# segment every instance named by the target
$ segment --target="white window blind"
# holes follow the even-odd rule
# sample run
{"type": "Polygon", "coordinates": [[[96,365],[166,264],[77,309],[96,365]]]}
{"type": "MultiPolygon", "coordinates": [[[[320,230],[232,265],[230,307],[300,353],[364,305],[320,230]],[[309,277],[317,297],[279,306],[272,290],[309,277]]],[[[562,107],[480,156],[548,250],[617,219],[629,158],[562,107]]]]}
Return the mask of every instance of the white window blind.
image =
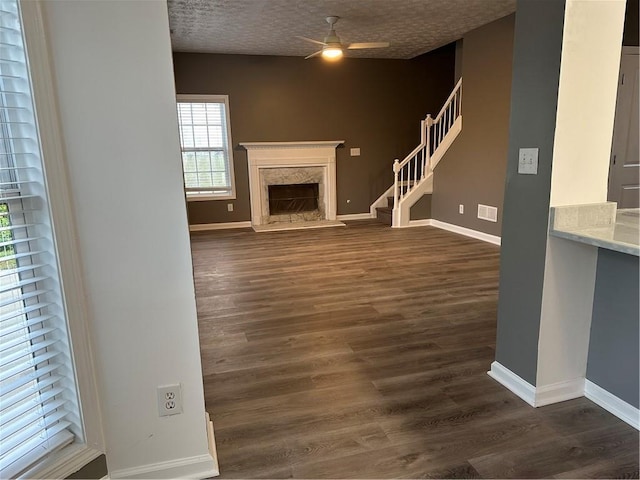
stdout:
{"type": "Polygon", "coordinates": [[[188,197],[200,196],[219,197],[229,197],[234,195],[234,186],[232,156],[230,148],[230,134],[228,122],[228,106],[226,97],[210,96],[198,96],[196,100],[191,101],[188,97],[179,97],[177,103],[185,189],[188,197]]]}
{"type": "Polygon", "coordinates": [[[17,0],[0,0],[0,298],[0,478],[13,478],[29,470],[47,455],[73,441],[75,432],[80,433],[74,376],[59,279],[38,135],[31,92],[28,65],[22,34],[19,7],[17,0]]]}

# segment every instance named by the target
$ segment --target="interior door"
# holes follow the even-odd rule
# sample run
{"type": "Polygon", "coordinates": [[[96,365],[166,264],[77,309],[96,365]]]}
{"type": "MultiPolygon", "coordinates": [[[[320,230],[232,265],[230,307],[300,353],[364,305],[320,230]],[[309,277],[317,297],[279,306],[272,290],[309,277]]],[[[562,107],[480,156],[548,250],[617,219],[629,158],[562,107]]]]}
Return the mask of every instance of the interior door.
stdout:
{"type": "Polygon", "coordinates": [[[639,98],[638,94],[639,70],[638,50],[636,47],[633,52],[623,51],[621,63],[612,147],[609,179],[608,200],[618,202],[618,208],[640,208],[640,171],[639,148],[639,98]]]}

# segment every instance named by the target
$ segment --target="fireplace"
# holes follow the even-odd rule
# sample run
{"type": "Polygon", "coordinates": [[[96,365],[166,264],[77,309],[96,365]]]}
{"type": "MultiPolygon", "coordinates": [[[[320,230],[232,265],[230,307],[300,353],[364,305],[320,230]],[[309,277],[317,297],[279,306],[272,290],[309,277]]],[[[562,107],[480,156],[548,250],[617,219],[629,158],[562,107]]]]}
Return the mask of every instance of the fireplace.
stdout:
{"type": "Polygon", "coordinates": [[[345,226],[342,222],[336,221],[336,148],[343,141],[304,141],[302,142],[257,142],[240,144],[247,149],[252,228],[257,231],[268,231],[297,228],[316,228],[330,226],[345,226]]]}
{"type": "Polygon", "coordinates": [[[318,183],[310,183],[306,184],[268,185],[269,211],[269,215],[275,215],[308,212],[312,212],[318,210],[318,183]]]}

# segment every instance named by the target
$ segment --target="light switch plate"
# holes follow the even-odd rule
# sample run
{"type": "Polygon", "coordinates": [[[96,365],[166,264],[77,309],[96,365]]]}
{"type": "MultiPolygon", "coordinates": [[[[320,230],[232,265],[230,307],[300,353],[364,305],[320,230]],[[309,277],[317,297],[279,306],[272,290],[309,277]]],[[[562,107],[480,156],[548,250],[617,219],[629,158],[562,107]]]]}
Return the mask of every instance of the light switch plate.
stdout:
{"type": "Polygon", "coordinates": [[[351,148],[350,151],[350,156],[360,156],[360,148],[351,148]]]}
{"type": "Polygon", "coordinates": [[[527,174],[536,175],[538,170],[538,156],[539,148],[519,148],[519,155],[518,174],[527,174]]]}

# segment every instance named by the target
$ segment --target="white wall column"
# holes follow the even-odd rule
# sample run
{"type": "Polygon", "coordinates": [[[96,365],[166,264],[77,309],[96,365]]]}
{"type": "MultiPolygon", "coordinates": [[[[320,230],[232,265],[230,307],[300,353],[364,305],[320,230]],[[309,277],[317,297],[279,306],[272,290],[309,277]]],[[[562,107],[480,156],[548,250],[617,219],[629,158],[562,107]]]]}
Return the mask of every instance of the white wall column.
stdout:
{"type": "Polygon", "coordinates": [[[166,2],[135,1],[117,2],[100,0],[88,2],[62,1],[42,2],[58,100],[80,247],[76,253],[81,260],[94,342],[109,474],[111,478],[202,478],[217,475],[217,465],[209,450],[188,227],[183,186],[168,19],[166,2]],[[183,413],[159,418],[156,387],[180,383],[182,389],[183,413]]]}
{"type": "MultiPolygon", "coordinates": [[[[605,202],[607,197],[607,182],[615,109],[618,76],[625,11],[625,0],[566,0],[565,17],[551,180],[550,207],[605,202]]],[[[586,368],[598,249],[555,237],[548,237],[545,264],[538,355],[536,390],[560,393],[560,397],[552,397],[557,401],[582,395],[586,368]]]]}

